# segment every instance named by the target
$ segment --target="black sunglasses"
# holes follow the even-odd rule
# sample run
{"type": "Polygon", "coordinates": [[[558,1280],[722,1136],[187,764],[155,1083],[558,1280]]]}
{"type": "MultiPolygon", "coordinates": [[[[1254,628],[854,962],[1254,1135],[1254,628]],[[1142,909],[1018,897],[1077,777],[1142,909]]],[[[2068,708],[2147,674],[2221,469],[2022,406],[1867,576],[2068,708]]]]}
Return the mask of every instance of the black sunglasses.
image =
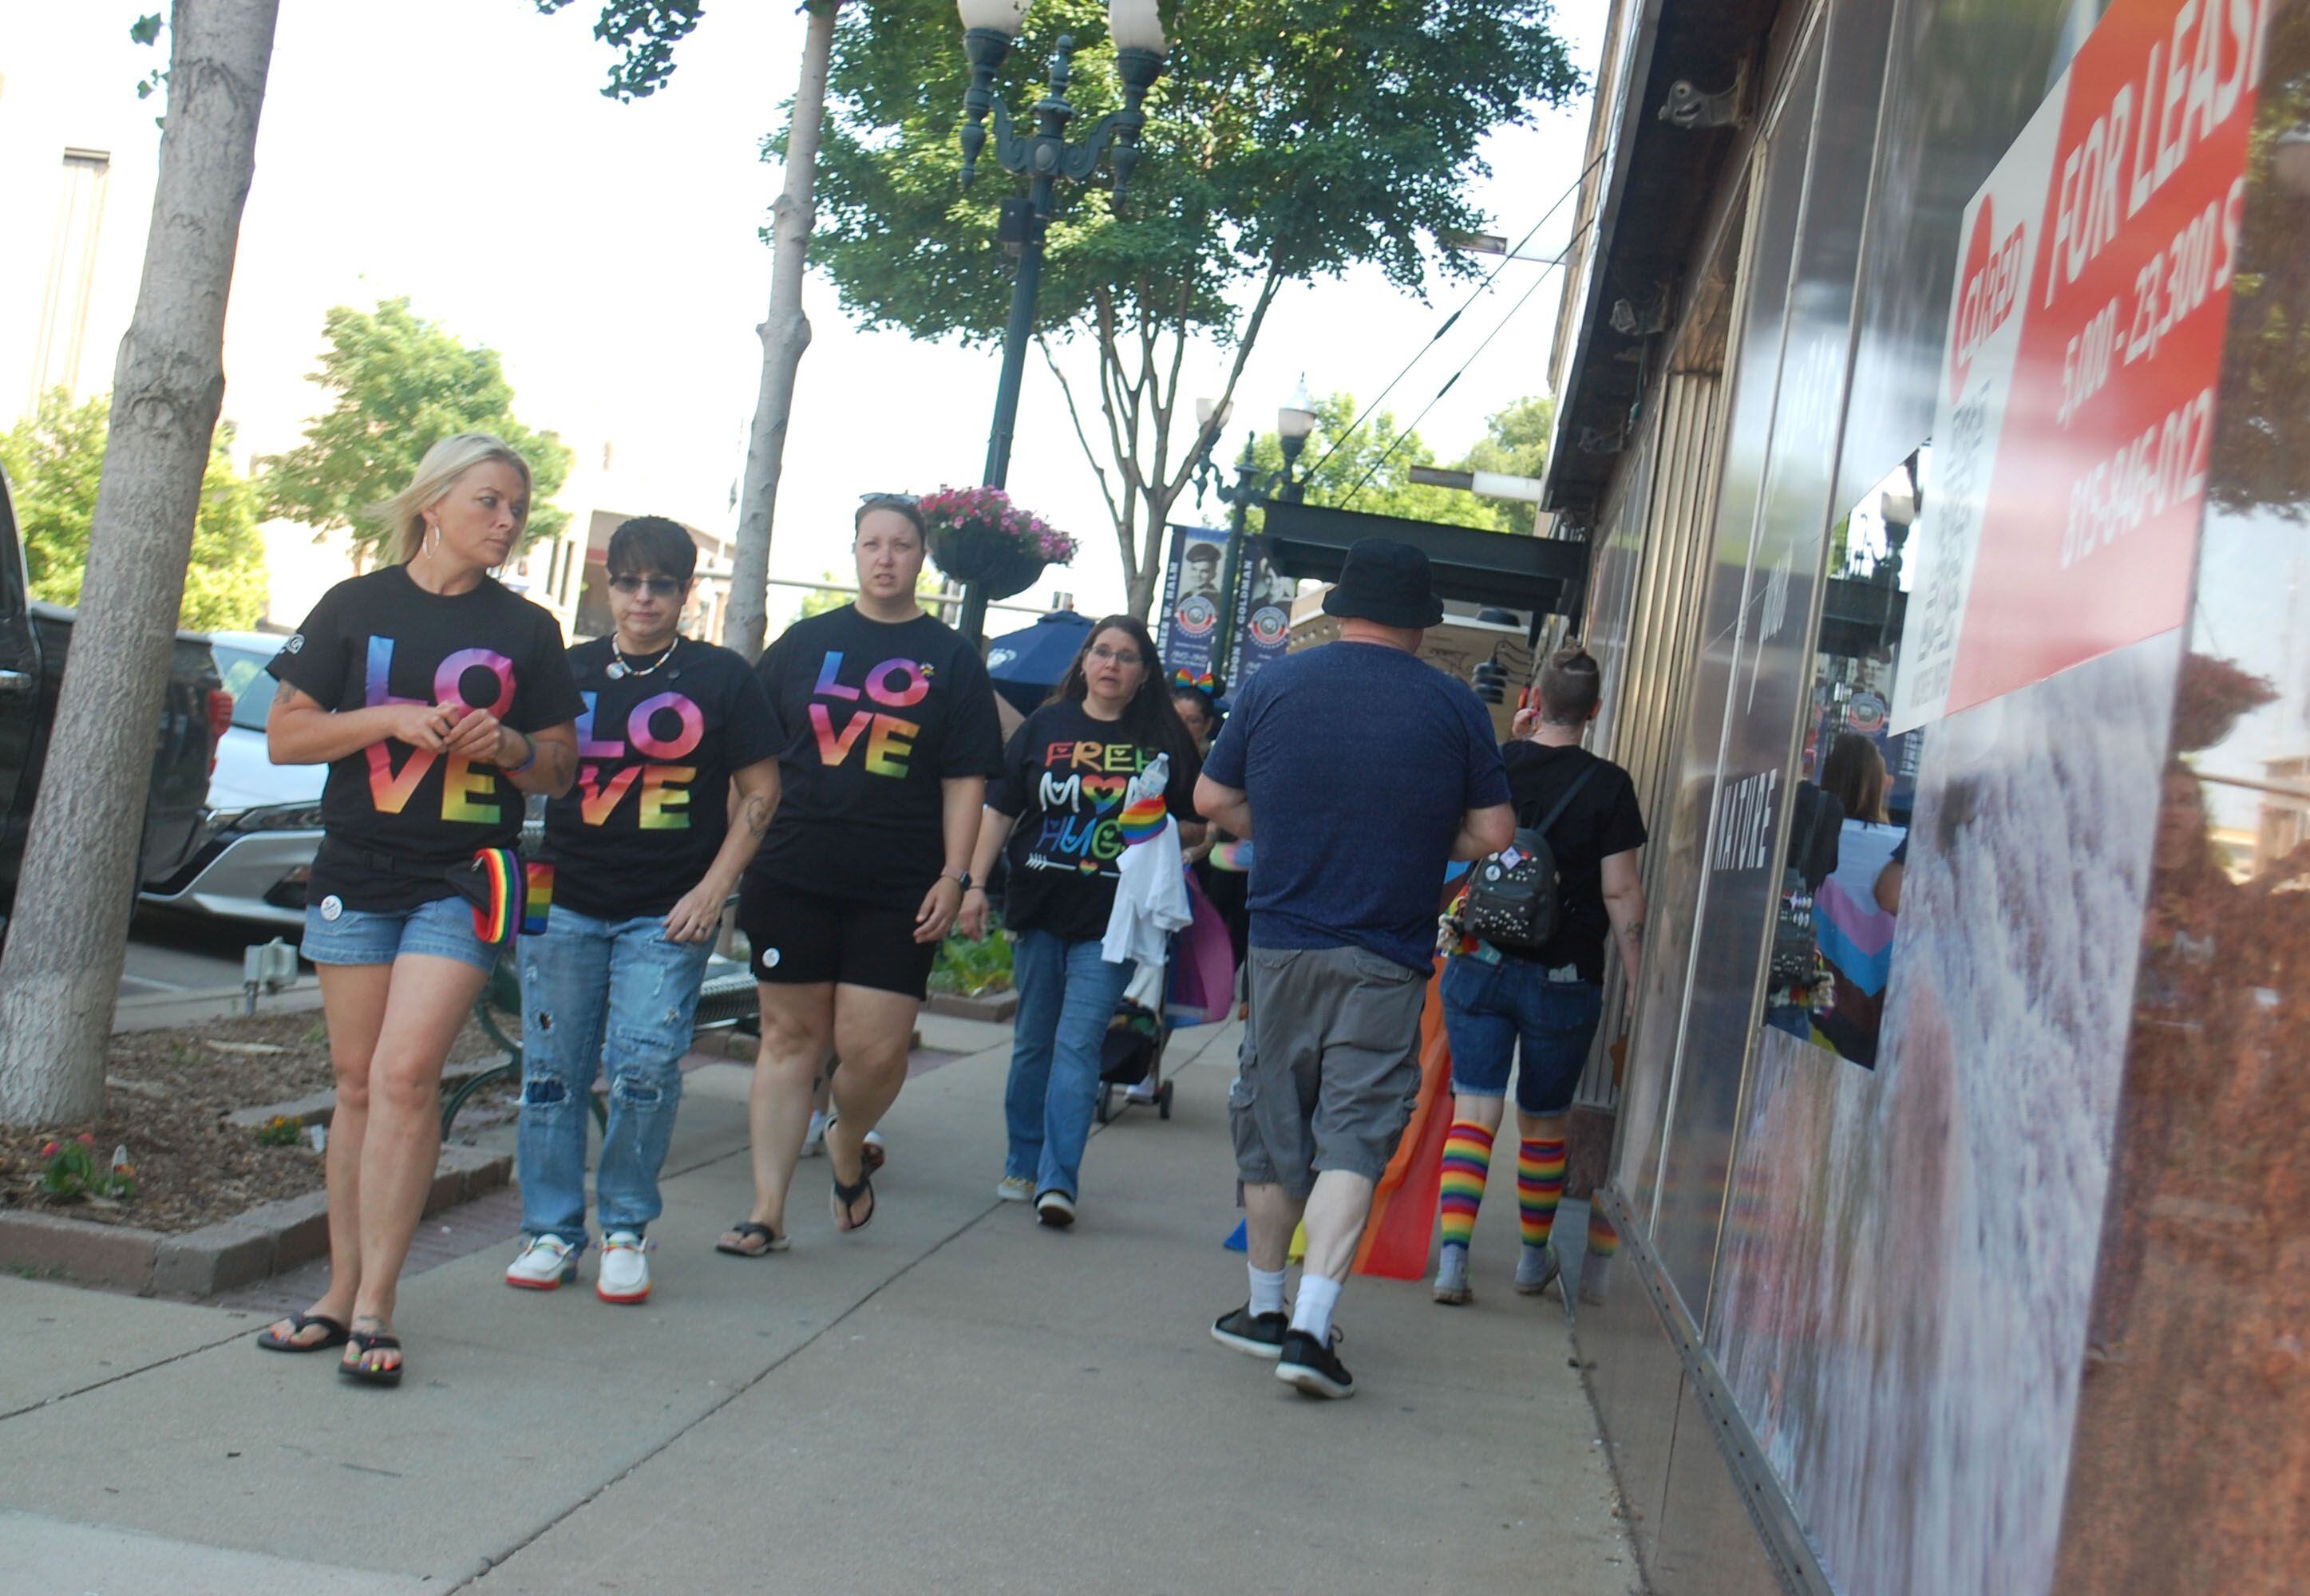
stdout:
{"type": "Polygon", "coordinates": [[[646,588],[653,596],[669,597],[679,594],[686,585],[682,580],[665,576],[645,577],[630,574],[622,574],[609,577],[610,585],[621,594],[631,596],[646,588]]]}

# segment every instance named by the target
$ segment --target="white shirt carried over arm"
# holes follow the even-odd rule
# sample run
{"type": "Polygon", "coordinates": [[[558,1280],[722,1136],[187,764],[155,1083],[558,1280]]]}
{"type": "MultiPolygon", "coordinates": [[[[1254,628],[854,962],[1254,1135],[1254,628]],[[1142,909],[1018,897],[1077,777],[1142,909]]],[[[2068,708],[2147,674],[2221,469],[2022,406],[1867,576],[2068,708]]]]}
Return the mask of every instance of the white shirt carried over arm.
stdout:
{"type": "Polygon", "coordinates": [[[1101,950],[1104,960],[1117,963],[1133,960],[1138,964],[1125,998],[1151,1011],[1161,1011],[1168,938],[1192,923],[1177,826],[1163,808],[1169,780],[1168,755],[1159,755],[1129,784],[1123,823],[1127,846],[1118,866],[1120,877],[1101,950]]]}

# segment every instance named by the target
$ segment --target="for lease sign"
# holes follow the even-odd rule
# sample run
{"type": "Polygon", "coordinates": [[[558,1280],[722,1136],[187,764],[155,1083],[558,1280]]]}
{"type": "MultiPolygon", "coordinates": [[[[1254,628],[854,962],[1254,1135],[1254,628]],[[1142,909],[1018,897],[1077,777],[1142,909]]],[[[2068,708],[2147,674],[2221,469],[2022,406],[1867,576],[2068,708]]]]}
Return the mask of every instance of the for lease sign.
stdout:
{"type": "Polygon", "coordinates": [[[1891,729],[1901,733],[2181,624],[2188,607],[2267,0],[2117,0],[1968,207],[1954,292],[1923,524],[1914,546],[1912,593],[1891,729]]]}

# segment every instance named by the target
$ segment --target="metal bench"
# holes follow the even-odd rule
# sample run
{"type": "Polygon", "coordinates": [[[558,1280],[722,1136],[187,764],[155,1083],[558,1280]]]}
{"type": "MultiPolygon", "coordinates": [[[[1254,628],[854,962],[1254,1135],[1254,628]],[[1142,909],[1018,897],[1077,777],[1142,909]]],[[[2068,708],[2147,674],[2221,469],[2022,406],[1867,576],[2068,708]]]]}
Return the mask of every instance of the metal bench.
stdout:
{"type": "MultiPolygon", "coordinates": [[[[520,1040],[521,992],[517,961],[502,958],[473,1006],[474,1019],[506,1055],[502,1061],[465,1079],[443,1100],[441,1131],[446,1140],[465,1104],[478,1092],[491,1086],[519,1085],[525,1058],[520,1040]],[[511,1020],[511,1033],[500,1021],[500,1015],[511,1020]]],[[[716,956],[708,960],[693,1028],[734,1025],[742,1030],[759,1030],[753,975],[746,964],[716,956]]],[[[588,1093],[589,1106],[598,1127],[606,1128],[606,1103],[602,1091],[588,1093]]]]}

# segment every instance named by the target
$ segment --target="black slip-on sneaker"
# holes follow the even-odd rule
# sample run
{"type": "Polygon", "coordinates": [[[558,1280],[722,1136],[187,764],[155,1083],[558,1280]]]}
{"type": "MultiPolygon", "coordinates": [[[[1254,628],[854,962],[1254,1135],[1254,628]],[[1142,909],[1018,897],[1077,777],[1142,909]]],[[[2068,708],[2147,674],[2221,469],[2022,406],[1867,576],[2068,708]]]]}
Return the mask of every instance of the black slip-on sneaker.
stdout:
{"type": "Polygon", "coordinates": [[[1354,1392],[1353,1378],[1331,1349],[1342,1338],[1335,1328],[1327,1341],[1320,1341],[1309,1332],[1295,1330],[1285,1331],[1275,1376],[1307,1395],[1336,1400],[1351,1397],[1354,1392]]]}
{"type": "Polygon", "coordinates": [[[1222,1344],[1253,1356],[1272,1360],[1279,1357],[1289,1324],[1288,1315],[1281,1312],[1255,1315],[1247,1304],[1220,1317],[1211,1326],[1212,1338],[1222,1344]]]}

